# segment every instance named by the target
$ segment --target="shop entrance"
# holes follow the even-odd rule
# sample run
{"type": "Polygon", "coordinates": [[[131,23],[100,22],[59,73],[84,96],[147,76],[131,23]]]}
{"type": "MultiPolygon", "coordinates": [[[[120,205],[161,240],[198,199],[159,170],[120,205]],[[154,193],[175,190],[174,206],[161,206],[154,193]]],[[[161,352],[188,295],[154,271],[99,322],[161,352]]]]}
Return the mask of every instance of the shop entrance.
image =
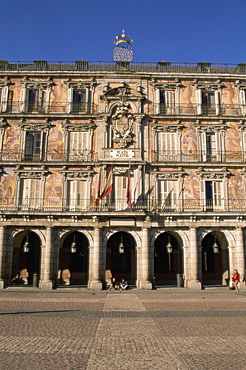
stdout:
{"type": "Polygon", "coordinates": [[[59,284],[64,285],[87,285],[88,281],[88,271],[89,249],[89,244],[87,239],[84,234],[76,231],[68,235],[64,241],[62,248],[60,249],[59,262],[59,284]]]}
{"type": "Polygon", "coordinates": [[[154,267],[155,285],[168,285],[183,286],[183,250],[181,249],[177,240],[174,236],[166,232],[159,235],[155,242],[154,251],[154,267]]]}
{"type": "Polygon", "coordinates": [[[108,281],[111,277],[115,277],[117,281],[121,280],[123,278],[128,281],[129,284],[134,285],[136,284],[136,246],[134,238],[128,233],[124,232],[118,232],[113,235],[109,238],[107,245],[106,270],[105,280],[108,281]]]}

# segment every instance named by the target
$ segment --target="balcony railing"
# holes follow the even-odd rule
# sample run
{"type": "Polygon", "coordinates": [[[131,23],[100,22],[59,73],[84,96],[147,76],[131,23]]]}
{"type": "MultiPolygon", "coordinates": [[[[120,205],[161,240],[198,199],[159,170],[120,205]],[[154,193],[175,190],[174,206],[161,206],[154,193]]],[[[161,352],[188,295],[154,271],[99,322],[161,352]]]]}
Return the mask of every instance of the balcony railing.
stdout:
{"type": "Polygon", "coordinates": [[[244,63],[238,64],[208,63],[202,62],[202,63],[168,62],[130,62],[94,61],[47,61],[43,60],[39,61],[12,61],[0,60],[0,71],[27,72],[49,72],[65,72],[69,71],[76,72],[96,72],[100,71],[103,72],[128,71],[133,72],[166,73],[213,74],[237,74],[244,75],[246,72],[246,68],[244,63]]]}
{"type": "Polygon", "coordinates": [[[11,198],[2,198],[0,200],[0,212],[12,213],[17,212],[21,214],[24,212],[31,213],[48,213],[55,212],[60,213],[69,212],[67,213],[76,212],[82,213],[101,212],[122,212],[126,213],[139,212],[150,212],[156,214],[171,213],[175,214],[180,213],[198,213],[202,212],[219,214],[227,212],[240,213],[246,213],[246,199],[201,199],[181,199],[174,201],[163,201],[152,199],[144,199],[136,202],[132,202],[132,212],[128,206],[126,199],[122,199],[115,201],[104,202],[101,200],[97,206],[96,202],[88,199],[82,199],[78,198],[69,200],[56,197],[53,199],[40,199],[26,198],[22,200],[18,200],[11,198]]]}
{"type": "Polygon", "coordinates": [[[188,115],[217,116],[237,116],[242,115],[242,116],[246,115],[246,105],[232,104],[223,104],[215,106],[200,104],[174,104],[169,106],[161,104],[149,104],[149,114],[158,115],[188,115]]]}
{"type": "Polygon", "coordinates": [[[31,154],[24,151],[15,151],[4,149],[0,154],[0,162],[11,162],[16,161],[33,162],[37,163],[38,162],[82,162],[97,161],[97,152],[87,150],[81,151],[71,149],[71,151],[67,152],[59,151],[55,149],[48,149],[45,153],[31,154]]]}
{"type": "Polygon", "coordinates": [[[185,162],[193,163],[200,162],[219,163],[223,162],[230,163],[242,163],[246,161],[246,152],[242,151],[228,151],[224,152],[220,151],[216,151],[212,153],[207,153],[204,151],[192,150],[188,148],[186,150],[174,151],[176,150],[162,151],[154,152],[154,158],[153,158],[155,162],[163,162],[174,163],[185,162]]]}
{"type": "Polygon", "coordinates": [[[38,104],[33,104],[27,101],[25,102],[15,101],[11,101],[5,102],[1,101],[0,112],[4,113],[13,114],[11,113],[17,114],[21,113],[46,114],[94,114],[98,113],[98,106],[95,104],[91,104],[87,106],[81,103],[52,102],[51,104],[46,103],[38,104]]]}

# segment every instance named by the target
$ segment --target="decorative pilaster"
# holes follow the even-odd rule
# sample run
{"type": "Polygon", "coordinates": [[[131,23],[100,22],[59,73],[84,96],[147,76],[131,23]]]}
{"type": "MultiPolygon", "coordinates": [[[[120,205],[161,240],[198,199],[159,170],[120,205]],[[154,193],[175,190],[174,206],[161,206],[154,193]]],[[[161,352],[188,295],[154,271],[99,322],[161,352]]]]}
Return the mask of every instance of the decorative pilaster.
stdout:
{"type": "MultiPolygon", "coordinates": [[[[239,228],[236,228],[236,249],[235,247],[236,253],[236,258],[233,260],[236,260],[237,265],[233,267],[233,270],[237,268],[240,274],[240,278],[241,282],[244,280],[245,272],[245,262],[244,255],[243,236],[243,230],[241,227],[237,227],[239,228]]],[[[243,284],[241,284],[240,289],[244,288],[245,290],[245,283],[243,284]]]]}
{"type": "Polygon", "coordinates": [[[147,227],[143,228],[142,237],[141,259],[141,267],[142,271],[140,279],[140,289],[152,289],[152,284],[149,279],[150,270],[149,265],[150,267],[149,245],[149,235],[148,230],[149,230],[147,227]]]}
{"type": "Polygon", "coordinates": [[[190,231],[190,277],[190,281],[189,285],[191,290],[196,289],[202,289],[202,285],[200,281],[198,279],[198,257],[197,238],[197,229],[195,228],[191,228],[190,231]]]}
{"type": "Polygon", "coordinates": [[[0,228],[0,289],[4,289],[4,285],[3,270],[3,256],[4,242],[4,238],[5,228],[6,227],[2,226],[0,228]]]}
{"type": "Polygon", "coordinates": [[[50,277],[51,277],[51,266],[52,246],[52,229],[51,227],[47,227],[46,232],[46,243],[44,248],[42,248],[41,265],[41,278],[40,287],[41,289],[52,290],[53,286],[53,283],[50,277]]]}
{"type": "Polygon", "coordinates": [[[100,280],[100,233],[101,229],[99,227],[95,227],[94,232],[94,238],[93,249],[90,258],[92,259],[90,265],[92,271],[90,272],[91,280],[89,284],[90,289],[95,290],[101,290],[102,288],[102,283],[100,280]]]}

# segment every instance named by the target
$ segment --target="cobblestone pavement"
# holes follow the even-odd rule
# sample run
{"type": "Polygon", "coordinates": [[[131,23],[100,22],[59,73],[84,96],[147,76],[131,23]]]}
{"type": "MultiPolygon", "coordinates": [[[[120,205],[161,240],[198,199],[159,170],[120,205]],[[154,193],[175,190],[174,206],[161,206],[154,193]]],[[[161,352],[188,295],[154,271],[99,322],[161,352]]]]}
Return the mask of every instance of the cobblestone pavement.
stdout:
{"type": "Polygon", "coordinates": [[[15,289],[0,291],[0,369],[16,370],[29,369],[85,369],[89,370],[100,369],[128,370],[157,369],[175,369],[180,370],[197,369],[246,369],[245,353],[246,349],[246,291],[237,294],[224,288],[218,289],[207,289],[203,291],[191,291],[184,289],[160,289],[153,291],[144,291],[132,290],[120,293],[112,291],[93,292],[81,289],[62,289],[50,292],[42,292],[38,289],[15,289]]]}

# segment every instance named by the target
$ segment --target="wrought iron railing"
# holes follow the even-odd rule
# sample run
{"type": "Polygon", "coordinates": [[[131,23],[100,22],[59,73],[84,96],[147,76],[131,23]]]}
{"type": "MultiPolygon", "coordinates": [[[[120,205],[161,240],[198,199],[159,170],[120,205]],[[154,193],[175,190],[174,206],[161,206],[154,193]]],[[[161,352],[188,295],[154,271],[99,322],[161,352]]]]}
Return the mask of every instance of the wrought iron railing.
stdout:
{"type": "Polygon", "coordinates": [[[13,113],[17,114],[21,113],[46,114],[94,114],[98,113],[98,105],[94,104],[85,105],[81,103],[54,102],[50,103],[34,104],[27,101],[23,102],[19,101],[9,101],[7,102],[1,101],[0,112],[5,113],[11,114],[13,113]]]}
{"type": "Polygon", "coordinates": [[[169,73],[216,74],[246,74],[246,65],[242,63],[238,65],[234,64],[212,63],[208,63],[204,62],[198,63],[172,62],[161,61],[161,62],[130,62],[94,61],[47,61],[42,60],[38,61],[29,61],[25,62],[17,61],[12,61],[0,60],[0,70],[4,71],[25,72],[43,72],[47,71],[56,72],[54,71],[63,72],[70,71],[77,72],[75,71],[81,72],[85,71],[94,72],[103,71],[101,72],[119,71],[142,72],[159,73],[157,72],[165,73],[169,73]]]}
{"type": "Polygon", "coordinates": [[[180,213],[201,213],[199,212],[213,213],[216,215],[227,212],[231,213],[246,214],[246,199],[224,199],[220,198],[214,199],[196,199],[192,198],[188,199],[182,199],[161,201],[153,198],[139,200],[131,203],[131,210],[126,199],[122,199],[114,201],[110,201],[100,200],[98,205],[96,200],[76,198],[77,199],[64,199],[56,196],[56,197],[35,199],[31,198],[19,199],[0,197],[0,210],[1,214],[11,212],[9,213],[17,212],[21,214],[32,213],[50,213],[54,212],[61,213],[67,212],[68,214],[75,212],[81,213],[106,212],[106,213],[117,212],[131,213],[134,212],[149,212],[155,214],[160,214],[171,213],[175,214],[180,213]]]}
{"type": "Polygon", "coordinates": [[[195,150],[187,147],[187,149],[176,151],[178,150],[158,151],[153,151],[154,155],[152,160],[156,162],[165,162],[172,163],[187,162],[192,163],[200,162],[219,163],[223,162],[230,163],[242,163],[246,161],[246,152],[242,151],[227,151],[223,152],[218,150],[211,153],[206,153],[205,151],[195,150]]]}
{"type": "Polygon", "coordinates": [[[242,116],[246,115],[246,105],[232,104],[222,104],[215,106],[208,105],[204,104],[175,104],[167,106],[162,104],[152,104],[150,101],[149,108],[149,114],[154,115],[191,115],[214,116],[220,116],[218,115],[227,116],[235,116],[242,115],[242,116]]]}
{"type": "Polygon", "coordinates": [[[7,148],[0,152],[0,163],[4,161],[4,163],[16,161],[31,162],[63,162],[86,162],[95,161],[98,159],[96,151],[85,150],[81,151],[71,148],[70,152],[59,151],[55,149],[49,149],[45,152],[35,153],[27,153],[21,150],[17,151],[9,150],[7,148]]]}
{"type": "MultiPolygon", "coordinates": [[[[95,103],[86,106],[81,103],[56,102],[41,104],[29,104],[29,102],[11,101],[6,102],[2,101],[0,107],[0,112],[10,114],[18,114],[22,113],[27,114],[31,113],[36,114],[98,114],[98,105],[94,104],[95,103]]],[[[148,114],[153,115],[189,115],[193,116],[197,115],[208,116],[246,116],[246,105],[232,104],[222,104],[216,107],[208,105],[190,104],[175,104],[172,106],[167,106],[160,104],[154,104],[149,100],[148,114]]]]}

